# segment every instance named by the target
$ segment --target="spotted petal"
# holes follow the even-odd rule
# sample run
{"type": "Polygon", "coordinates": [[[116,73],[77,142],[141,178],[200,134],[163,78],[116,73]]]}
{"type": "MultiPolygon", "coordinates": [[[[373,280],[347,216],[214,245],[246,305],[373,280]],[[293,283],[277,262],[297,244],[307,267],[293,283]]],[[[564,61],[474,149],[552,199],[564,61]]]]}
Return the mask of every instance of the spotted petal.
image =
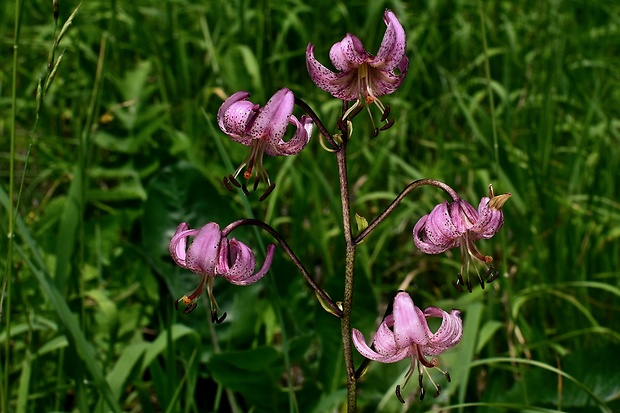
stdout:
{"type": "Polygon", "coordinates": [[[302,114],[300,122],[295,116],[291,116],[290,121],[295,127],[295,134],[288,142],[281,139],[275,144],[268,145],[265,149],[265,153],[271,156],[287,156],[296,154],[303,150],[309,141],[313,128],[313,120],[302,114]]]}
{"type": "Polygon", "coordinates": [[[243,91],[239,91],[230,96],[221,106],[218,111],[218,124],[221,130],[225,133],[232,139],[247,146],[251,143],[252,139],[246,135],[246,127],[258,109],[258,106],[249,101],[250,93],[243,91]]]}
{"type": "Polygon", "coordinates": [[[361,41],[355,36],[351,34],[347,34],[343,40],[334,44],[330,50],[330,59],[335,67],[339,70],[344,72],[357,69],[361,64],[366,62],[373,56],[366,51],[361,41]]]}
{"type": "Polygon", "coordinates": [[[307,48],[306,53],[306,63],[309,74],[316,86],[329,93],[339,99],[350,101],[355,100],[359,97],[359,91],[357,88],[357,71],[353,70],[335,73],[320,63],[314,56],[314,46],[310,43],[307,48]]]}
{"type": "Polygon", "coordinates": [[[258,139],[265,138],[270,145],[278,144],[286,132],[293,109],[294,105],[294,96],[293,92],[286,88],[282,88],[274,94],[263,108],[259,112],[252,126],[247,132],[248,136],[254,139],[258,139]]]}
{"type": "Polygon", "coordinates": [[[406,43],[406,37],[404,29],[395,15],[391,10],[386,10],[383,19],[387,26],[380,48],[375,58],[368,63],[372,66],[379,68],[384,71],[391,71],[398,67],[404,67],[401,72],[405,71],[408,66],[408,60],[405,55],[406,43]]]}
{"type": "Polygon", "coordinates": [[[216,266],[218,261],[220,244],[222,237],[219,227],[216,223],[208,223],[199,230],[187,251],[186,268],[198,273],[212,275],[216,275],[216,266]]]}
{"type": "Polygon", "coordinates": [[[260,271],[254,274],[256,260],[253,252],[247,245],[234,239],[229,242],[224,238],[222,245],[218,263],[218,273],[226,278],[232,284],[243,286],[252,284],[256,282],[266,274],[270,267],[274,255],[275,245],[269,244],[265,261],[260,271]]]}

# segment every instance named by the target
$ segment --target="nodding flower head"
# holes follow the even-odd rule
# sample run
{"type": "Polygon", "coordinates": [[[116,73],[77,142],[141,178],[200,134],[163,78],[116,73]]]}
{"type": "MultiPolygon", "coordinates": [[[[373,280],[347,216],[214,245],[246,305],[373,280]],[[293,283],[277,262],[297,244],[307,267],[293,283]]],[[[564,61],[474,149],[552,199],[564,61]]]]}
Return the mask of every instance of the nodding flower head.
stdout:
{"type": "Polygon", "coordinates": [[[290,156],[298,153],[308,144],[313,128],[312,120],[303,114],[299,120],[292,114],[294,106],[294,94],[289,89],[283,88],[274,94],[263,108],[249,101],[250,93],[241,91],[232,95],[221,105],[217,116],[220,129],[234,141],[250,147],[250,151],[242,163],[234,173],[224,178],[224,184],[229,190],[233,190],[232,184],[242,189],[247,196],[248,192],[246,183],[240,184],[236,178],[244,168],[243,176],[246,182],[254,178],[253,187],[255,191],[261,181],[268,186],[261,198],[262,202],[275,188],[263,166],[263,158],[264,154],[272,156],[290,156]],[[282,140],[290,124],[296,128],[293,137],[287,141],[282,140]]]}
{"type": "Polygon", "coordinates": [[[311,78],[318,87],[328,92],[335,97],[347,101],[356,101],[353,105],[345,114],[344,119],[358,112],[364,104],[369,105],[374,103],[379,109],[381,113],[381,122],[388,122],[380,128],[374,127],[374,136],[378,134],[379,130],[385,130],[393,125],[394,120],[387,120],[389,113],[389,106],[384,105],[379,99],[380,96],[393,93],[402,83],[408,70],[409,61],[405,54],[406,44],[406,38],[404,30],[399,21],[391,10],[386,10],[383,19],[387,27],[380,47],[376,56],[366,51],[361,41],[355,36],[348,33],[343,40],[333,45],[330,51],[330,56],[333,66],[340,71],[336,73],[321,64],[314,56],[314,47],[310,42],[306,51],[306,63],[311,78]]]}
{"type": "MultiPolygon", "coordinates": [[[[468,274],[467,287],[471,293],[472,287],[468,275],[472,261],[480,263],[486,272],[484,277],[489,284],[499,276],[499,271],[493,272],[492,257],[480,253],[474,244],[477,240],[490,238],[500,230],[503,225],[504,220],[502,208],[506,201],[511,197],[510,193],[494,196],[492,185],[489,185],[489,197],[482,197],[477,210],[465,200],[459,199],[451,203],[445,202],[436,206],[431,213],[424,216],[417,222],[413,230],[414,244],[423,252],[429,254],[438,254],[455,247],[460,247],[462,262],[461,273],[458,274],[458,281],[453,281],[453,285],[461,292],[464,284],[462,273],[468,274]]],[[[479,272],[478,267],[474,265],[482,288],[484,289],[485,281],[479,272]]]]}
{"type": "Polygon", "coordinates": [[[265,261],[260,271],[254,273],[256,261],[254,254],[248,246],[234,238],[230,241],[222,235],[219,226],[215,223],[209,223],[199,229],[190,229],[188,224],[184,222],[178,226],[169,246],[170,253],[175,263],[181,267],[192,271],[200,276],[199,285],[195,290],[176,301],[175,305],[178,309],[179,302],[185,305],[184,313],[189,313],[196,308],[198,298],[207,288],[211,309],[212,321],[219,324],[225,319],[226,313],[217,318],[218,307],[212,291],[214,281],[216,276],[221,276],[231,283],[237,285],[248,285],[254,283],[264,276],[270,268],[276,246],[272,244],[268,245],[265,261]],[[187,249],[188,237],[194,237],[191,243],[187,249]]]}
{"type": "Polygon", "coordinates": [[[436,385],[427,369],[436,368],[444,374],[449,382],[450,374],[438,368],[439,362],[435,356],[455,346],[461,339],[463,331],[459,310],[451,310],[450,313],[435,307],[429,307],[423,311],[414,304],[409,294],[403,291],[399,291],[393,301],[393,312],[385,317],[374,336],[372,346],[368,346],[361,332],[353,328],[353,343],[360,354],[368,359],[384,363],[396,362],[408,357],[412,361],[402,383],[396,387],[396,394],[399,400],[404,403],[400,393],[417,367],[421,401],[426,394],[423,383],[423,376],[425,372],[436,390],[434,397],[438,397],[442,386],[436,385]],[[441,324],[435,333],[429,329],[427,318],[442,318],[441,324]],[[430,361],[426,357],[433,357],[430,361]]]}

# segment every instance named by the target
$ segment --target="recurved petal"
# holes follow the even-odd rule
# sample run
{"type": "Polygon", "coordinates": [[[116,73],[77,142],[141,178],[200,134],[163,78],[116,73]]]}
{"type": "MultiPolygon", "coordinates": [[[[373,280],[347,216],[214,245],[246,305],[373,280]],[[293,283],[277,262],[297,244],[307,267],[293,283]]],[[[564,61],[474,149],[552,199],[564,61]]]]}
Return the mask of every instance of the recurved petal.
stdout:
{"type": "Polygon", "coordinates": [[[286,88],[282,88],[276,92],[259,112],[250,129],[246,131],[247,135],[253,139],[257,139],[266,138],[271,141],[277,141],[281,139],[285,133],[294,107],[294,96],[293,92],[286,88]]]}
{"type": "Polygon", "coordinates": [[[411,298],[408,293],[402,291],[397,293],[393,305],[394,327],[393,326],[395,342],[399,348],[409,347],[415,344],[424,345],[428,344],[431,333],[423,313],[419,308],[415,306],[411,298]]]}
{"type": "Polygon", "coordinates": [[[186,268],[198,273],[210,275],[215,275],[219,254],[220,242],[222,237],[219,227],[216,223],[208,223],[199,230],[187,251],[186,268]]]}
{"type": "Polygon", "coordinates": [[[234,140],[247,145],[251,139],[245,137],[245,130],[251,116],[254,114],[259,107],[248,100],[250,93],[243,91],[239,91],[229,97],[221,106],[218,111],[218,124],[221,130],[228,135],[234,140]]]}
{"type": "Polygon", "coordinates": [[[461,340],[463,331],[462,322],[460,315],[460,311],[455,309],[448,313],[436,307],[429,307],[423,312],[426,317],[442,317],[442,323],[436,332],[431,336],[429,345],[423,348],[424,354],[430,356],[434,356],[446,350],[455,346],[461,340]]]}
{"type": "Polygon", "coordinates": [[[264,264],[259,272],[252,274],[255,268],[256,260],[253,252],[247,245],[233,238],[229,243],[226,239],[223,240],[218,267],[218,272],[226,278],[232,284],[243,286],[252,284],[256,282],[265,275],[270,268],[274,253],[275,248],[275,244],[270,244],[267,249],[267,253],[264,264]]]}
{"type": "Polygon", "coordinates": [[[510,194],[504,194],[499,196],[494,197],[493,200],[499,197],[504,197],[499,208],[492,207],[493,202],[487,197],[482,198],[478,207],[478,219],[475,225],[470,229],[474,232],[481,238],[489,239],[498,232],[501,228],[503,226],[504,220],[503,212],[501,208],[506,201],[510,196],[510,194]]]}
{"type": "Polygon", "coordinates": [[[184,222],[179,224],[173,236],[169,245],[169,251],[171,255],[176,264],[182,267],[186,268],[186,252],[187,236],[194,236],[199,230],[189,230],[189,225],[184,222]]]}
{"type": "Polygon", "coordinates": [[[402,66],[404,70],[396,74],[392,71],[383,71],[380,69],[371,67],[369,70],[372,76],[370,78],[371,85],[370,86],[375,96],[378,97],[383,95],[390,94],[397,90],[404,80],[406,72],[408,68],[408,60],[405,56],[403,60],[404,64],[402,66]]]}
{"type": "Polygon", "coordinates": [[[265,153],[271,156],[285,156],[294,155],[300,152],[308,144],[313,128],[313,123],[311,119],[303,114],[301,117],[301,123],[296,117],[292,115],[289,122],[295,126],[295,135],[288,141],[286,141],[279,139],[274,143],[270,137],[269,144],[265,149],[265,153]]]}
{"type": "Polygon", "coordinates": [[[419,219],[414,227],[413,232],[414,243],[418,249],[427,254],[438,254],[443,252],[454,246],[449,244],[443,245],[437,245],[427,238],[426,233],[426,223],[428,219],[429,215],[426,215],[419,219]]]}
{"type": "Polygon", "coordinates": [[[360,65],[372,57],[365,49],[361,41],[355,36],[351,34],[347,34],[343,40],[334,44],[330,50],[330,54],[329,55],[333,65],[339,70],[345,72],[357,69],[360,65]]]}
{"type": "Polygon", "coordinates": [[[436,206],[430,214],[426,226],[426,236],[436,244],[441,245],[450,242],[450,241],[459,237],[464,234],[454,224],[448,202],[444,201],[444,202],[436,206]]]}
{"type": "Polygon", "coordinates": [[[336,73],[327,68],[315,59],[314,54],[314,46],[309,43],[306,53],[306,62],[309,75],[316,86],[329,93],[336,98],[349,101],[358,99],[359,92],[356,88],[357,80],[357,71],[352,71],[336,73]]]}
{"type": "Polygon", "coordinates": [[[394,353],[385,354],[381,354],[373,350],[367,345],[363,336],[361,332],[356,329],[352,329],[352,335],[353,343],[356,348],[360,354],[366,358],[377,361],[385,363],[389,363],[399,361],[408,356],[409,352],[409,348],[401,349],[395,349],[394,353]]]}
{"type": "Polygon", "coordinates": [[[406,35],[404,29],[395,15],[391,10],[386,10],[383,19],[387,26],[380,48],[375,58],[369,62],[370,65],[388,71],[392,70],[401,64],[405,55],[406,43],[406,35]]]}

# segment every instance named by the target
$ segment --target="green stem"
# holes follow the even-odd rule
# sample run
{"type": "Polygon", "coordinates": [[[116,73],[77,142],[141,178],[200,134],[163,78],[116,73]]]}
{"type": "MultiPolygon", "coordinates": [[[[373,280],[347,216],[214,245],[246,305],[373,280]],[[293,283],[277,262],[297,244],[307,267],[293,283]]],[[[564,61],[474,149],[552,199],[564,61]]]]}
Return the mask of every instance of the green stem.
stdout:
{"type": "Polygon", "coordinates": [[[20,27],[22,12],[21,2],[16,0],[14,20],[15,24],[13,51],[13,61],[12,80],[10,146],[9,185],[9,194],[7,232],[8,243],[5,273],[0,300],[0,322],[2,318],[4,306],[6,304],[5,331],[6,336],[4,357],[5,363],[3,367],[2,384],[0,387],[0,398],[2,401],[2,410],[9,412],[9,366],[11,365],[10,348],[11,293],[12,265],[14,233],[15,209],[14,205],[15,199],[14,195],[15,189],[15,167],[16,147],[17,79],[18,51],[20,27]],[[3,300],[6,295],[7,299],[5,304],[3,300]]]}

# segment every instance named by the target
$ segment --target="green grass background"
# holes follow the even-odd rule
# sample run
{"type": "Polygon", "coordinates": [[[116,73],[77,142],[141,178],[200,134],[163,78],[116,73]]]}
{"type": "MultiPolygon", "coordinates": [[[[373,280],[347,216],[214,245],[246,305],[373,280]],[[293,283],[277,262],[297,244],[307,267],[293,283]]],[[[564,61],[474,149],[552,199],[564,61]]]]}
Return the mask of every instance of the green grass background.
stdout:
{"type": "MultiPolygon", "coordinates": [[[[619,311],[620,307],[620,2],[569,0],[521,1],[429,0],[421,1],[187,1],[84,1],[50,60],[51,46],[79,2],[60,0],[60,17],[55,28],[51,1],[4,1],[0,5],[0,224],[3,235],[14,227],[15,238],[0,237],[0,266],[6,288],[2,304],[0,402],[2,412],[209,412],[338,411],[345,399],[346,386],[338,320],[325,313],[285,255],[278,251],[270,274],[254,286],[240,288],[216,279],[215,294],[227,320],[212,326],[206,300],[190,315],[175,312],[173,302],[195,286],[198,277],[173,265],[166,248],[177,223],[187,220],[193,228],[214,220],[222,226],[243,217],[261,218],[279,230],[331,297],[341,300],[344,258],[336,160],[319,146],[316,132],[308,148],[293,158],[265,158],[265,166],[278,187],[265,202],[227,191],[219,181],[242,161],[247,149],[229,140],[217,127],[216,112],[226,95],[245,89],[261,105],[280,87],[288,87],[311,105],[333,132],[340,104],[311,83],[305,67],[304,49],[312,41],[318,59],[328,65],[329,48],[347,32],[357,34],[371,53],[378,49],[384,31],[383,10],[392,8],[406,29],[410,69],[401,89],[382,100],[391,106],[396,125],[373,140],[365,112],[355,118],[349,161],[353,212],[372,220],[412,179],[442,179],[475,205],[492,181],[497,192],[514,194],[504,208],[506,225],[494,239],[477,243],[483,253],[492,254],[502,276],[485,290],[459,294],[450,284],[460,266],[458,252],[426,257],[414,248],[410,233],[416,221],[446,197],[433,187],[413,192],[358,250],[353,322],[369,339],[394,292],[405,279],[416,305],[462,309],[466,333],[460,345],[440,358],[453,377],[450,384],[437,372],[431,374],[444,390],[438,398],[417,399],[415,379],[404,388],[405,406],[396,401],[394,390],[408,366],[407,361],[390,365],[373,364],[359,385],[359,408],[365,412],[438,411],[497,412],[565,411],[569,412],[620,411],[619,311]],[[9,199],[11,158],[14,162],[13,199],[9,199]],[[9,208],[16,208],[15,223],[9,223],[9,208]]],[[[233,234],[261,251],[270,239],[245,227],[233,234]]]]}

